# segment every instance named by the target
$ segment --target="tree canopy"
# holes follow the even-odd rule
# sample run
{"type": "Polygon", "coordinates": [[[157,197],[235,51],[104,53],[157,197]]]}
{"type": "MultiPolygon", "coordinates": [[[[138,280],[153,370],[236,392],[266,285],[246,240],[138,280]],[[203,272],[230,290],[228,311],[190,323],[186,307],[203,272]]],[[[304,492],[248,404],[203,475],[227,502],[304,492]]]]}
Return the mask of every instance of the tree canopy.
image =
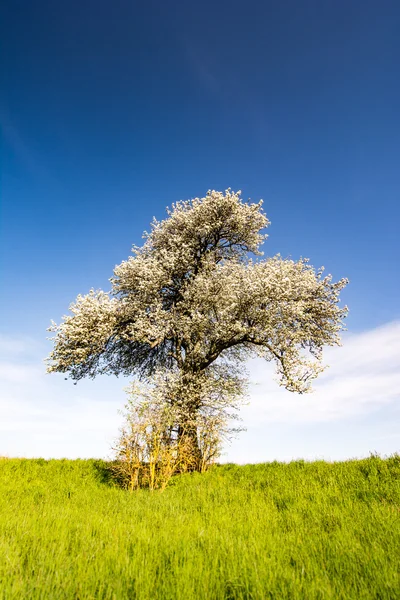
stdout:
{"type": "Polygon", "coordinates": [[[162,221],[153,220],[150,233],[144,232],[145,244],[141,247],[134,246],[130,257],[115,268],[110,292],[92,290],[85,296],[79,295],[60,325],[53,324],[50,329],[55,332],[54,348],[49,357],[48,371],[68,373],[75,380],[104,373],[135,375],[147,379],[161,368],[191,374],[203,372],[219,358],[242,360],[253,353],[275,362],[282,385],[291,391],[304,392],[310,390],[310,383],[321,370],[322,346],[340,344],[339,336],[347,310],[338,306],[340,292],[348,282],[345,278],[333,284],[331,276],[323,276],[323,267],[316,272],[306,259],[295,261],[278,256],[256,261],[252,256],[261,256],[260,246],[268,236],[262,231],[270,224],[262,209],[262,202],[248,203],[242,201],[241,193],[228,190],[224,193],[210,190],[205,197],[176,203],[167,211],[168,217],[162,221]]]}

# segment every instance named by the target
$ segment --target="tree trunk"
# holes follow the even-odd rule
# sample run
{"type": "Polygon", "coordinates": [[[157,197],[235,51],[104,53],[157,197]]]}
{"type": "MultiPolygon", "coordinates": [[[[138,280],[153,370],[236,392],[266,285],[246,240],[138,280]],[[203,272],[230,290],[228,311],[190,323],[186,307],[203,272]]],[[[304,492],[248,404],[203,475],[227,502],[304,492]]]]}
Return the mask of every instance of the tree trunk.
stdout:
{"type": "Polygon", "coordinates": [[[196,373],[191,370],[186,370],[182,375],[182,381],[179,396],[180,403],[184,409],[181,414],[178,429],[178,462],[180,471],[200,471],[202,463],[202,455],[198,437],[197,416],[197,412],[200,406],[200,398],[197,398],[196,381],[196,373]]]}
{"type": "Polygon", "coordinates": [[[180,469],[183,471],[200,471],[201,469],[202,459],[201,450],[199,446],[197,426],[191,423],[184,423],[179,428],[178,432],[179,454],[180,469]]]}

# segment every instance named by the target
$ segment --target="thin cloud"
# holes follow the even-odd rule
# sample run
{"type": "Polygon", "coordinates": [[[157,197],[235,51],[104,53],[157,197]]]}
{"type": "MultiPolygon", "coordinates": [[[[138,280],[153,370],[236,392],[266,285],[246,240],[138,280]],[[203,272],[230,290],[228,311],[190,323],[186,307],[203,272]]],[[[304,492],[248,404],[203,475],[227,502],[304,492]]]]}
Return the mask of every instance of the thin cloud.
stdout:
{"type": "Polygon", "coordinates": [[[242,121],[244,118],[255,139],[265,145],[269,140],[271,126],[264,99],[254,90],[252,84],[245,86],[241,84],[235,69],[228,70],[220,65],[213,54],[209,52],[202,41],[183,34],[181,42],[183,54],[189,67],[190,71],[200,90],[204,91],[210,95],[220,104],[228,104],[231,109],[234,105],[242,121]]]}
{"type": "MultiPolygon", "coordinates": [[[[400,322],[396,321],[366,332],[345,335],[343,348],[328,348],[324,358],[330,365],[315,384],[315,393],[300,396],[280,388],[275,381],[272,365],[259,359],[251,361],[247,364],[250,375],[250,404],[242,408],[243,425],[248,428],[248,435],[242,433],[232,449],[227,446],[227,457],[242,462],[249,460],[266,460],[266,432],[311,428],[316,431],[330,423],[339,429],[347,426],[352,419],[363,419],[386,410],[392,413],[400,396],[400,322]]],[[[122,421],[119,411],[126,401],[124,390],[128,380],[105,377],[80,382],[75,386],[58,374],[46,375],[43,362],[44,346],[29,338],[0,336],[0,455],[58,457],[108,457],[122,421]]],[[[276,458],[287,456],[289,444],[282,438],[281,447],[275,446],[276,458]]],[[[381,431],[376,424],[373,439],[389,443],[385,427],[381,431]]],[[[361,441],[352,440],[347,453],[354,454],[354,447],[364,447],[361,441]]],[[[395,445],[397,438],[392,428],[388,434],[395,445]]],[[[304,449],[304,442],[299,438],[297,448],[304,449]]],[[[346,453],[346,447],[341,446],[341,454],[346,453]]]]}
{"type": "Polygon", "coordinates": [[[316,422],[342,419],[368,413],[399,398],[400,394],[400,322],[396,321],[373,330],[356,334],[346,334],[342,347],[328,348],[325,352],[325,362],[331,366],[315,381],[313,393],[299,396],[277,387],[273,380],[274,374],[272,366],[259,359],[249,362],[251,386],[251,404],[243,410],[243,416],[248,423],[273,422],[316,422]]]}
{"type": "Polygon", "coordinates": [[[2,130],[3,137],[5,141],[12,150],[14,154],[26,170],[34,177],[51,185],[60,185],[58,181],[39,157],[32,149],[14,124],[8,112],[4,106],[0,106],[0,126],[2,130]]]}
{"type": "Polygon", "coordinates": [[[0,361],[6,360],[11,357],[15,358],[16,356],[20,356],[28,358],[39,354],[41,350],[44,350],[44,345],[33,338],[26,336],[14,336],[2,334],[0,332],[0,361]]]}

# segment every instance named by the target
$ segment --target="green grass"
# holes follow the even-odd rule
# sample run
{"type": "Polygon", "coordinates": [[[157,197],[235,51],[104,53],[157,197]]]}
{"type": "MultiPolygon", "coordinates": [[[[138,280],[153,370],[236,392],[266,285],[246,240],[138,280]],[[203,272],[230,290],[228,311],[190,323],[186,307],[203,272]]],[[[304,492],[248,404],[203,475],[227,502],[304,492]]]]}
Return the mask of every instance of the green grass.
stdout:
{"type": "Polygon", "coordinates": [[[104,462],[92,460],[42,460],[0,459],[0,597],[6,599],[180,599],[184,600],[283,599],[400,599],[400,456],[387,459],[377,457],[340,463],[308,462],[276,463],[243,466],[227,465],[216,467],[204,475],[195,474],[176,477],[164,493],[142,490],[132,493],[116,488],[107,479],[104,462]]]}

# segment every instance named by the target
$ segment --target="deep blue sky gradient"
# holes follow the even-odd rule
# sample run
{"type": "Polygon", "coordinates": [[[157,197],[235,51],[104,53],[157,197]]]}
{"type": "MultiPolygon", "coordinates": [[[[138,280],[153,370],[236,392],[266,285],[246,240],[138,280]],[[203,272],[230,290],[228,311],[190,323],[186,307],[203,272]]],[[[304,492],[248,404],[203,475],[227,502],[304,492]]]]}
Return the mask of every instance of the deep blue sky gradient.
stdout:
{"type": "Polygon", "coordinates": [[[204,195],[207,189],[242,189],[244,198],[264,199],[264,207],[272,223],[264,250],[268,254],[307,256],[316,267],[323,265],[336,279],[346,275],[352,281],[342,298],[350,307],[348,329],[359,332],[399,317],[400,119],[400,4],[396,1],[257,1],[149,2],[86,0],[71,2],[5,0],[1,12],[1,278],[1,331],[12,334],[25,333],[43,340],[51,317],[58,322],[78,293],[86,293],[91,287],[107,289],[113,266],[128,257],[132,243],[140,245],[143,229],[148,229],[153,215],[163,219],[166,206],[177,200],[204,195]]]}

